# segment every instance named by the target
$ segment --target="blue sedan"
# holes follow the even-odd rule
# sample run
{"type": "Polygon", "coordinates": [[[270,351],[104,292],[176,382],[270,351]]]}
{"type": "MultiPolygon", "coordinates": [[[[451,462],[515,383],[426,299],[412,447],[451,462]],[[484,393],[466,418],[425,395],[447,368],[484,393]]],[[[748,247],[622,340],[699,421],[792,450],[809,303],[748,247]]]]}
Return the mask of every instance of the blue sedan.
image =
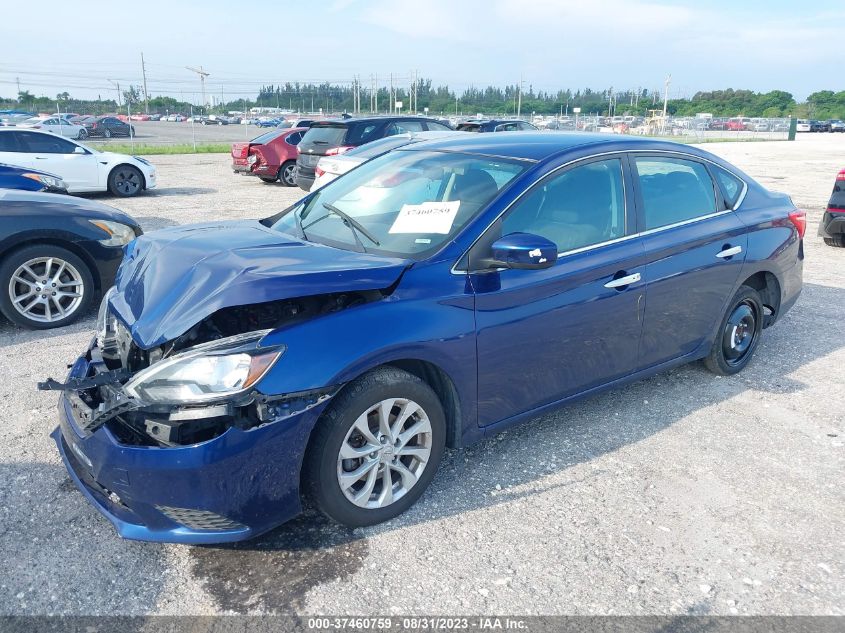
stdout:
{"type": "Polygon", "coordinates": [[[252,538],[298,515],[305,495],[328,517],[353,527],[391,520],[418,500],[433,478],[446,446],[465,446],[574,400],[699,359],[718,375],[736,374],[750,362],[764,330],[794,305],[801,291],[805,216],[785,195],[769,192],[737,168],[700,149],[666,142],[599,135],[518,133],[469,135],[415,144],[376,158],[270,218],[177,227],[142,236],[128,246],[115,286],[102,301],[97,337],[74,363],[64,383],[49,379],[41,388],[60,390],[60,425],[53,435],[69,473],[82,492],[126,538],[196,544],[252,538]]]}
{"type": "Polygon", "coordinates": [[[67,193],[67,186],[61,178],[47,172],[0,163],[0,189],[12,189],[38,192],[61,193],[67,193]]]}

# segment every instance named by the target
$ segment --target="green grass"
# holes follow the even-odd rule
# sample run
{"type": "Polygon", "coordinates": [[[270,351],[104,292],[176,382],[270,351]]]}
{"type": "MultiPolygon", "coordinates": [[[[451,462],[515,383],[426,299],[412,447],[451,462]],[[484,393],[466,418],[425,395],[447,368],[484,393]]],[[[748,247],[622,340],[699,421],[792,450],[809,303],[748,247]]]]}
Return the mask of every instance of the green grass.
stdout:
{"type": "Polygon", "coordinates": [[[204,153],[229,153],[231,149],[231,143],[206,143],[202,144],[198,143],[195,148],[193,144],[159,145],[153,145],[137,143],[133,146],[129,143],[123,143],[93,144],[92,142],[91,146],[104,151],[137,155],[183,154],[204,153]]]}

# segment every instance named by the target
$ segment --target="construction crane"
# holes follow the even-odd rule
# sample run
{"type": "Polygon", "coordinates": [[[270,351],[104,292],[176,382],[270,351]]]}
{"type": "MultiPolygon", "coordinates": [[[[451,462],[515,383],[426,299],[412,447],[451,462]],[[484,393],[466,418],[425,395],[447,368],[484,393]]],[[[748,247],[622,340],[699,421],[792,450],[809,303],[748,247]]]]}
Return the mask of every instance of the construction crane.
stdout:
{"type": "Polygon", "coordinates": [[[184,67],[188,70],[198,74],[200,78],[201,83],[202,99],[202,106],[204,109],[207,105],[205,87],[205,78],[211,74],[203,70],[201,65],[199,68],[188,67],[184,67]]]}

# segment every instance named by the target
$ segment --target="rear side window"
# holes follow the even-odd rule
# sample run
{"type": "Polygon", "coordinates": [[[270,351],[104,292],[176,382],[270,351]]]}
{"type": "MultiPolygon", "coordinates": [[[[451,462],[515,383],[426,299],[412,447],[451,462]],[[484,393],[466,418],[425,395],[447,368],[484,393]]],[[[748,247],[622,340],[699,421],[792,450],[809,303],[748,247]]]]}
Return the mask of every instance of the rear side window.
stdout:
{"type": "Polygon", "coordinates": [[[0,151],[5,152],[17,152],[22,151],[19,146],[18,140],[17,139],[18,133],[14,132],[6,132],[4,133],[0,133],[0,151]]]}
{"type": "Polygon", "coordinates": [[[738,178],[729,172],[719,167],[714,166],[713,169],[722,192],[724,198],[728,208],[732,208],[736,205],[743,188],[743,182],[738,178]]]}
{"type": "Polygon", "coordinates": [[[646,230],[658,228],[716,212],[715,192],[712,181],[706,168],[703,164],[691,160],[657,157],[636,157],[635,162],[644,207],[645,225],[646,230]]]}
{"type": "Polygon", "coordinates": [[[375,123],[358,123],[350,126],[345,143],[349,145],[361,145],[380,137],[379,132],[382,126],[375,123]]]}
{"type": "Polygon", "coordinates": [[[391,124],[388,128],[386,136],[401,134],[411,132],[420,132],[424,131],[423,123],[420,121],[398,121],[391,124]]]}
{"type": "Polygon", "coordinates": [[[30,153],[72,154],[77,146],[59,137],[48,134],[43,134],[32,132],[21,132],[21,141],[27,148],[30,153]]]}
{"type": "Polygon", "coordinates": [[[316,125],[311,127],[305,135],[304,140],[311,143],[316,143],[322,145],[338,146],[343,144],[347,131],[346,125],[316,125]]]}

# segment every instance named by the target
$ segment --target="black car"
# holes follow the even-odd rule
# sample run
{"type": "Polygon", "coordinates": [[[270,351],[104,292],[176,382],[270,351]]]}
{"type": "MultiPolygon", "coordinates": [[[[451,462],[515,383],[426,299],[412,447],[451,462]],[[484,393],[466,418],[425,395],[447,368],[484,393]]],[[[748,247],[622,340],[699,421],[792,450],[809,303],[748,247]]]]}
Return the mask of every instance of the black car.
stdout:
{"type": "Polygon", "coordinates": [[[135,130],[133,126],[113,116],[101,116],[89,121],[84,122],[84,126],[89,136],[99,136],[107,138],[121,136],[129,137],[130,136],[135,136],[135,130]]]}
{"type": "Polygon", "coordinates": [[[456,129],[460,131],[475,132],[497,132],[520,131],[533,131],[539,129],[532,124],[519,120],[473,120],[463,122],[457,125],[456,129]]]}
{"type": "Polygon", "coordinates": [[[71,323],[84,313],[96,295],[111,287],[126,244],[143,233],[135,220],[118,210],[94,201],[67,196],[2,189],[0,193],[0,312],[15,324],[37,329],[53,328],[71,323]]]}
{"type": "Polygon", "coordinates": [[[837,175],[832,193],[826,210],[819,225],[819,234],[827,245],[837,247],[845,247],[845,169],[841,169],[837,175]]]}
{"type": "Polygon", "coordinates": [[[811,120],[810,123],[810,132],[830,132],[831,126],[829,121],[811,120]]]}
{"type": "Polygon", "coordinates": [[[451,131],[451,127],[433,119],[420,117],[383,116],[379,117],[332,119],[314,122],[299,143],[299,155],[297,161],[296,184],[303,189],[309,192],[315,178],[315,168],[320,158],[344,153],[348,150],[378,139],[398,134],[428,131],[451,131]]]}
{"type": "Polygon", "coordinates": [[[53,174],[39,170],[20,167],[3,163],[0,163],[0,192],[4,189],[11,189],[36,192],[67,193],[67,185],[61,178],[53,174]]]}

